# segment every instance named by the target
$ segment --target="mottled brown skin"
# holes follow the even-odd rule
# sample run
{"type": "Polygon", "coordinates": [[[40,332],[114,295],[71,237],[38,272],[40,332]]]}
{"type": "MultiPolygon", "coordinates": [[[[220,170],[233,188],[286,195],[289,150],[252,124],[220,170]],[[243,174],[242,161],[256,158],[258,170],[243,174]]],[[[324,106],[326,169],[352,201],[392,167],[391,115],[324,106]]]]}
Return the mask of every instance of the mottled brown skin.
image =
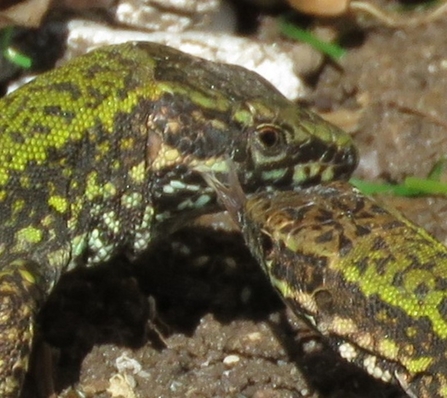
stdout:
{"type": "Polygon", "coordinates": [[[342,356],[383,381],[398,381],[410,397],[435,398],[447,397],[447,248],[396,211],[380,206],[375,200],[362,194],[346,182],[332,182],[294,191],[268,192],[251,195],[246,199],[234,176],[231,190],[209,176],[207,180],[214,186],[228,209],[239,222],[247,245],[287,304],[296,314],[306,319],[342,356]]]}
{"type": "Polygon", "coordinates": [[[210,211],[216,206],[215,195],[196,171],[205,166],[220,176],[227,173],[227,157],[238,165],[238,177],[248,192],[260,187],[290,186],[348,176],[357,164],[357,152],[348,136],[313,114],[287,100],[261,77],[240,67],[209,62],[158,44],[137,42],[105,47],[74,60],[63,67],[43,75],[0,101],[0,132],[2,139],[0,158],[0,357],[0,397],[11,398],[18,396],[27,366],[36,313],[61,274],[74,266],[98,264],[122,253],[132,259],[144,250],[155,237],[171,231],[193,214],[210,211]]]}

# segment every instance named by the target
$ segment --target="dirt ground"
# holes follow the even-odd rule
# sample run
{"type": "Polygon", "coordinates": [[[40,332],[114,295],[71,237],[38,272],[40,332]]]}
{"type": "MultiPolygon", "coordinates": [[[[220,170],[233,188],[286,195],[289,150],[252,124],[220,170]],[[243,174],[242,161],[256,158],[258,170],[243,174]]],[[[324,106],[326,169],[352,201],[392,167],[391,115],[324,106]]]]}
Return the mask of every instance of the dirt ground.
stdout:
{"type": "MultiPolygon", "coordinates": [[[[228,397],[278,398],[311,397],[404,397],[398,388],[381,384],[340,360],[298,320],[286,310],[246,250],[237,234],[199,229],[181,231],[168,241],[162,242],[135,266],[121,261],[88,272],[84,271],[65,277],[41,315],[42,335],[59,349],[53,349],[55,383],[61,397],[123,397],[127,398],[228,397]]],[[[432,167],[447,151],[447,120],[445,116],[447,84],[447,18],[427,25],[400,30],[378,27],[364,29],[351,27],[344,35],[348,53],[338,66],[328,61],[318,75],[311,77],[314,89],[307,101],[320,111],[344,111],[361,116],[353,134],[363,159],[356,175],[361,178],[400,181],[407,175],[426,176],[432,167]]],[[[392,200],[394,204],[445,242],[447,200],[442,198],[392,200]]],[[[42,359],[38,356],[39,370],[30,375],[30,380],[41,380],[42,359]]],[[[24,397],[35,397],[35,386],[32,382],[24,397]]]]}

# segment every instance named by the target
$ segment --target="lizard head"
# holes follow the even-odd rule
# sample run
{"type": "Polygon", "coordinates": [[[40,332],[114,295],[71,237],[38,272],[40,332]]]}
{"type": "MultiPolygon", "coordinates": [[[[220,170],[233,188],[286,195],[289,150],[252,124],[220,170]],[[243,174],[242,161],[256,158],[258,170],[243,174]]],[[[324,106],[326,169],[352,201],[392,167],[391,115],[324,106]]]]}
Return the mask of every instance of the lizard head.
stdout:
{"type": "Polygon", "coordinates": [[[214,173],[227,174],[226,160],[231,159],[236,165],[239,180],[245,191],[253,191],[260,187],[282,187],[287,188],[336,179],[348,178],[357,165],[358,158],[357,151],[349,135],[308,110],[284,97],[272,84],[256,73],[239,66],[212,62],[188,55],[164,46],[162,54],[152,56],[156,60],[153,72],[159,92],[157,100],[152,108],[150,126],[151,131],[160,131],[160,139],[167,147],[172,148],[172,164],[183,164],[189,171],[198,166],[209,166],[214,173]]]}
{"type": "Polygon", "coordinates": [[[210,205],[215,203],[215,193],[204,182],[199,171],[207,170],[221,180],[229,173],[227,159],[233,160],[243,191],[249,193],[261,189],[287,189],[323,181],[348,178],[357,165],[357,151],[350,136],[313,113],[286,98],[266,80],[257,74],[239,66],[216,63],[193,57],[163,46],[163,54],[154,55],[154,68],[149,70],[157,84],[156,101],[148,99],[137,114],[148,119],[136,125],[146,125],[148,134],[148,162],[151,173],[151,189],[160,219],[172,218],[173,211],[184,213],[185,209],[209,210],[210,205]]]}

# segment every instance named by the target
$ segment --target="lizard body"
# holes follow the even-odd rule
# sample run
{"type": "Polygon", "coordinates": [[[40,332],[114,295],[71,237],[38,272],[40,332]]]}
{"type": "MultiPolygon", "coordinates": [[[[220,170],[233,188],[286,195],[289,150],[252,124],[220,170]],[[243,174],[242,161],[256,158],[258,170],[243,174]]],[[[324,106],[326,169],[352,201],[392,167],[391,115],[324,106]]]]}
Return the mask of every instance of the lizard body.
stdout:
{"type": "Polygon", "coordinates": [[[373,376],[386,382],[397,381],[411,398],[447,398],[447,248],[423,229],[410,221],[397,211],[381,206],[373,199],[362,194],[345,181],[334,181],[294,190],[262,192],[246,196],[239,184],[235,175],[230,172],[230,189],[210,174],[203,173],[205,178],[216,190],[221,200],[240,226],[248,247],[280,295],[295,314],[308,321],[342,357],[362,368],[373,376]]]}
{"type": "Polygon", "coordinates": [[[346,176],[356,167],[356,151],[349,136],[309,112],[286,99],[261,77],[240,67],[209,62],[158,44],[135,42],[101,48],[43,75],[0,100],[0,216],[2,220],[0,233],[0,397],[17,397],[27,366],[36,313],[61,274],[72,267],[101,263],[122,252],[132,259],[144,250],[160,234],[169,233],[194,213],[212,211],[216,204],[214,191],[206,185],[195,169],[201,166],[210,167],[218,176],[227,172],[226,158],[231,158],[239,167],[238,178],[249,192],[260,187],[289,186],[346,176]]]}

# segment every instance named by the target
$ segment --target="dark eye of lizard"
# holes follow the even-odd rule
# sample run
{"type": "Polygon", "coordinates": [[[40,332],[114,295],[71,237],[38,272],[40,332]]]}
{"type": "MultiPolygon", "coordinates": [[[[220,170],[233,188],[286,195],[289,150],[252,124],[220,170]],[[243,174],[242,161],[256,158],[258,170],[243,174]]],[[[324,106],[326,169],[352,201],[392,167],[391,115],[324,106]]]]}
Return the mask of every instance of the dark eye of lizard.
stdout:
{"type": "Polygon", "coordinates": [[[273,247],[274,246],[272,238],[265,233],[261,233],[261,243],[264,254],[266,257],[270,257],[272,255],[273,247]]]}
{"type": "Polygon", "coordinates": [[[273,125],[262,125],[257,128],[255,136],[259,146],[266,152],[270,154],[280,150],[282,148],[286,141],[284,133],[280,127],[273,125]]]}

